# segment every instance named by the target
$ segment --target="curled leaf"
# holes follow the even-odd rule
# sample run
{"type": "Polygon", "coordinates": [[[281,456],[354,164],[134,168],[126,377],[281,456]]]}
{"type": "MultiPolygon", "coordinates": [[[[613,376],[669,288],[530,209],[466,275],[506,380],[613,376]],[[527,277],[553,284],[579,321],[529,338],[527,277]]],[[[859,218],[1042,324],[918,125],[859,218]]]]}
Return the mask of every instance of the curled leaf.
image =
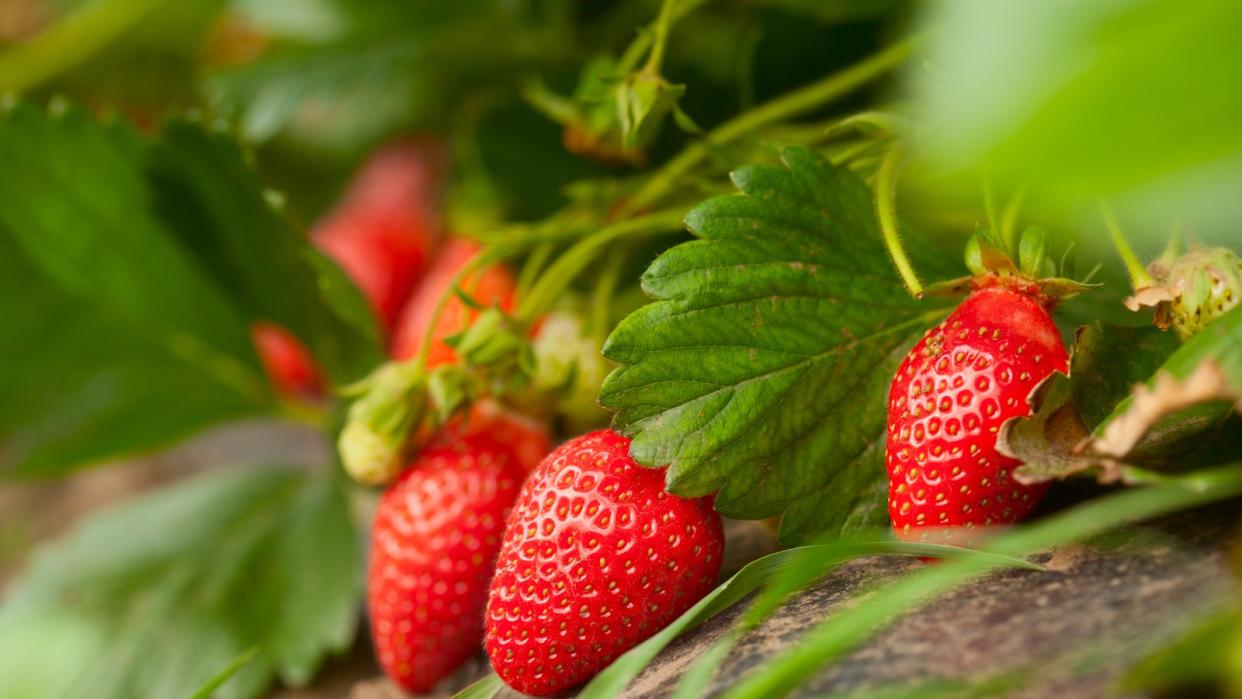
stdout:
{"type": "Polygon", "coordinates": [[[1233,402],[1236,409],[1242,409],[1242,392],[1232,386],[1218,364],[1206,358],[1187,378],[1181,380],[1165,370],[1157,373],[1152,386],[1136,386],[1127,410],[1110,420],[1091,446],[1095,453],[1108,457],[1123,458],[1133,450],[1165,417],[1185,409],[1217,401],[1233,402]]]}

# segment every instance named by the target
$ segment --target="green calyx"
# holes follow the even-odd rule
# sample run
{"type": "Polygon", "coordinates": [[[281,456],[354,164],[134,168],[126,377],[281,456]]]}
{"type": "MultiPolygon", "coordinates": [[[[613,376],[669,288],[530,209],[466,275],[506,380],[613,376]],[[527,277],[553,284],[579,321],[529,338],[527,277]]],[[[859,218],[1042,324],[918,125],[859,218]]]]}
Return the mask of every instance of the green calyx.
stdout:
{"type": "Polygon", "coordinates": [[[998,235],[985,228],[977,230],[968,241],[965,252],[965,262],[972,275],[930,285],[925,289],[928,295],[942,297],[960,296],[980,287],[1002,285],[1042,298],[1050,305],[1056,301],[1089,290],[1093,285],[1061,276],[1048,256],[1050,238],[1046,230],[1038,226],[1030,226],[1021,234],[1016,247],[1016,254],[1010,251],[998,235]]]}
{"type": "Polygon", "coordinates": [[[389,481],[399,473],[409,453],[417,447],[414,436],[428,406],[425,376],[405,364],[388,363],[376,370],[366,381],[365,392],[350,406],[345,425],[338,438],[338,451],[345,470],[355,480],[368,485],[380,485],[389,481]]]}

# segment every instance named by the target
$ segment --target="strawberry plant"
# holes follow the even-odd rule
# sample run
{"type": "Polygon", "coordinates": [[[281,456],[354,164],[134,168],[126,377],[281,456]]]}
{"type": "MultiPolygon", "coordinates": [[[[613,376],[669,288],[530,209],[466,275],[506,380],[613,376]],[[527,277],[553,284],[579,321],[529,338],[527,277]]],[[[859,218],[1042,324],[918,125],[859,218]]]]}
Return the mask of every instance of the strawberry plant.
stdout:
{"type": "MultiPolygon", "coordinates": [[[[1099,660],[1115,687],[1134,692],[1240,691],[1238,607],[1224,564],[1236,542],[1199,542],[1201,519],[1235,533],[1242,486],[1242,273],[1236,167],[1242,162],[1239,9],[1228,3],[1051,3],[636,0],[607,3],[461,2],[13,0],[0,15],[0,668],[0,697],[260,696],[286,687],[400,692],[642,694],[647,668],[676,668],[661,690],[681,696],[767,697],[820,690],[813,681],[909,614],[990,576],[1046,575],[1067,547],[1182,551],[1219,568],[1220,589],[1198,589],[1205,611],[1136,654],[1113,643],[1065,644],[1068,674],[1099,660]],[[821,610],[810,591],[837,582],[872,556],[904,556],[910,564],[821,610]],[[806,634],[754,655],[750,639],[791,608],[806,618],[806,634]],[[1135,523],[1180,513],[1189,524],[1158,543],[1133,535],[1135,523]],[[766,556],[741,550],[746,530],[764,538],[766,556]]],[[[859,689],[935,695],[1050,691],[1034,656],[991,675],[899,677],[907,684],[859,689]]]]}

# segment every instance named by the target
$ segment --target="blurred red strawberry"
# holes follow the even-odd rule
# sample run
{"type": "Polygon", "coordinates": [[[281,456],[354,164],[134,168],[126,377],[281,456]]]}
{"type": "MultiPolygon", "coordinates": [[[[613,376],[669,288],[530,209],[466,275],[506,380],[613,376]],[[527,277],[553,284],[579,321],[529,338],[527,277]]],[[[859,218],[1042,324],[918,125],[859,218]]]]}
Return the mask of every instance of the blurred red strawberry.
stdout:
{"type": "MultiPolygon", "coordinates": [[[[341,266],[372,304],[386,334],[390,333],[402,306],[418,281],[440,237],[439,182],[445,166],[442,148],[428,141],[406,141],[381,147],[362,165],[337,207],[318,223],[311,234],[312,243],[341,266]]],[[[252,331],[263,366],[278,391],[303,397],[321,394],[320,374],[309,351],[289,331],[267,322],[256,323],[252,331]]]]}
{"type": "Polygon", "coordinates": [[[261,364],[278,392],[295,396],[312,397],[320,394],[322,389],[321,378],[313,358],[305,346],[288,330],[278,325],[265,321],[257,321],[251,325],[251,333],[261,364]]]}
{"type": "Polygon", "coordinates": [[[416,142],[403,142],[382,147],[366,161],[338,206],[317,225],[311,235],[313,243],[341,266],[371,302],[385,329],[390,332],[406,299],[414,288],[439,239],[440,220],[438,183],[442,158],[432,144],[416,142]]]}
{"type": "MultiPolygon", "coordinates": [[[[469,307],[459,297],[451,296],[434,328],[431,327],[436,304],[452,283],[454,277],[481,249],[477,243],[461,239],[451,239],[446,242],[429,268],[425,277],[404,308],[395,328],[392,345],[392,356],[397,359],[409,359],[416,355],[425,335],[431,330],[433,339],[426,366],[432,367],[453,362],[457,356],[454,350],[443,341],[447,338],[467,328],[478,315],[478,311],[469,307]]],[[[516,300],[516,281],[508,266],[497,264],[467,276],[460,287],[480,305],[486,307],[497,306],[506,311],[512,311],[516,300]]]]}

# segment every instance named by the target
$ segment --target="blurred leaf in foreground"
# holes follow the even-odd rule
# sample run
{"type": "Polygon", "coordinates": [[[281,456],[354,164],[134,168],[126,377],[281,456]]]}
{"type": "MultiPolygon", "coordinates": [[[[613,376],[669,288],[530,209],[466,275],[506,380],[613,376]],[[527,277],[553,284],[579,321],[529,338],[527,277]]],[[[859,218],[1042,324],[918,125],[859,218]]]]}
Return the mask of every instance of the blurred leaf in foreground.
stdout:
{"type": "Polygon", "coordinates": [[[1175,221],[1193,221],[1205,228],[1235,226],[1242,209],[1235,185],[1242,167],[1242,130],[1236,128],[1242,115],[1242,50],[1237,41],[1237,28],[1242,25],[1242,4],[1209,0],[1175,2],[1085,2],[1062,0],[1026,3],[999,3],[986,0],[956,0],[933,3],[923,19],[929,30],[925,65],[911,74],[916,101],[914,120],[923,127],[916,142],[924,163],[940,171],[977,173],[985,169],[1010,186],[1029,182],[1032,196],[1070,207],[1092,206],[1100,195],[1116,197],[1115,203],[1146,224],[1140,233],[1164,235],[1175,221]]]}
{"type": "Polygon", "coordinates": [[[264,318],[289,327],[310,346],[329,374],[339,383],[359,377],[378,358],[374,324],[359,293],[265,202],[262,190],[235,145],[192,124],[175,124],[156,142],[145,140],[120,122],[96,123],[78,109],[57,107],[48,113],[22,104],[0,114],[0,160],[6,167],[0,186],[0,352],[0,468],[37,476],[160,446],[215,422],[277,409],[250,340],[249,323],[264,318]]]}
{"type": "Polygon", "coordinates": [[[91,515],[63,539],[38,551],[25,575],[11,586],[0,610],[0,696],[14,698],[188,696],[251,646],[260,648],[258,655],[218,689],[218,697],[256,697],[277,673],[288,684],[308,682],[326,652],[343,649],[353,637],[359,588],[356,542],[344,495],[327,474],[307,475],[288,470],[255,468],[211,473],[91,515]]]}

